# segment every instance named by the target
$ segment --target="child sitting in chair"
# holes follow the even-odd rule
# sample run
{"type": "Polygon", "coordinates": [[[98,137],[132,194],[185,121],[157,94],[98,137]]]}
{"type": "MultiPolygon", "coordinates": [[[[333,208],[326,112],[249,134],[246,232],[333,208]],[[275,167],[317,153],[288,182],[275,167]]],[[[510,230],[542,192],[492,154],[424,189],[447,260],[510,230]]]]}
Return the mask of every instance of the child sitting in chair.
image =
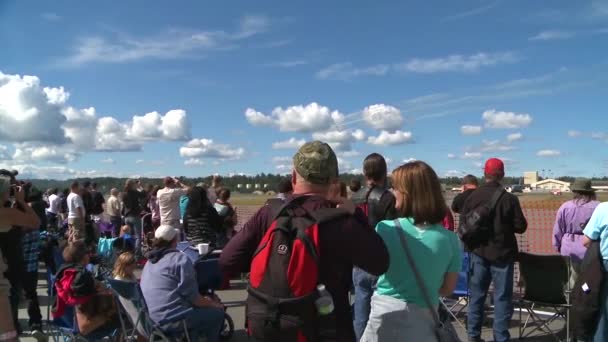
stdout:
{"type": "Polygon", "coordinates": [[[95,280],[94,275],[85,268],[90,262],[89,250],[83,240],[77,240],[67,245],[63,251],[64,264],[58,270],[55,283],[56,297],[52,310],[53,316],[56,319],[63,317],[67,307],[71,306],[75,307],[76,320],[79,333],[87,338],[100,339],[111,334],[119,325],[117,313],[111,293],[105,288],[103,284],[95,280]]]}

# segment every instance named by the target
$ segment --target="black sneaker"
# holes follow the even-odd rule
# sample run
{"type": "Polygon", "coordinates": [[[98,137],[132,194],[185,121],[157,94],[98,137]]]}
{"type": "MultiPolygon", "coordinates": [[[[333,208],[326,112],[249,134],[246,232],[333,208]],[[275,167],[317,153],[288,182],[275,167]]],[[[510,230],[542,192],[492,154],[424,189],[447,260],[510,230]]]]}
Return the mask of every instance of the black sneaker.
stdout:
{"type": "Polygon", "coordinates": [[[41,324],[32,324],[30,327],[31,332],[31,336],[39,342],[44,342],[48,341],[48,337],[43,331],[41,324]]]}

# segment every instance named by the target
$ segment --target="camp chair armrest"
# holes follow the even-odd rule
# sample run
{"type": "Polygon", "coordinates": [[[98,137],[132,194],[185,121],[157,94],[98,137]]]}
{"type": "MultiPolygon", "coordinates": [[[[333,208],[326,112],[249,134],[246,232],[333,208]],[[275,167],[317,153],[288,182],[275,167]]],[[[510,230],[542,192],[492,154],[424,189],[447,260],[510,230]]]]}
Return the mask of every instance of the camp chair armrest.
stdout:
{"type": "Polygon", "coordinates": [[[173,314],[158,322],[158,326],[163,326],[184,320],[188,314],[190,314],[193,310],[193,308],[188,308],[181,311],[176,312],[173,314]]]}

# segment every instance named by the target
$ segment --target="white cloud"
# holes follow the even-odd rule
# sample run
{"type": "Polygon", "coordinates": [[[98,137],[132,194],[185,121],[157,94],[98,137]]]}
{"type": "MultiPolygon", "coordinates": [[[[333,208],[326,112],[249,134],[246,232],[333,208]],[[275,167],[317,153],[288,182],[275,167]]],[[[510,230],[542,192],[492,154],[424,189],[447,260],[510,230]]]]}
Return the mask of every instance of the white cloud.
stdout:
{"type": "Polygon", "coordinates": [[[510,129],[514,129],[526,127],[530,125],[533,120],[530,114],[499,111],[493,110],[487,110],[482,114],[482,118],[485,122],[485,126],[489,128],[510,129]]]}
{"type": "Polygon", "coordinates": [[[62,126],[66,121],[66,117],[62,114],[61,99],[67,99],[67,94],[61,95],[62,89],[50,88],[42,89],[39,78],[34,76],[8,75],[0,72],[0,141],[26,142],[34,141],[61,144],[68,142],[62,126]]]}
{"type": "Polygon", "coordinates": [[[278,127],[280,131],[289,132],[310,132],[325,131],[344,121],[344,115],[336,111],[332,111],[327,107],[318,104],[313,102],[305,106],[299,105],[285,108],[277,107],[273,110],[271,115],[266,115],[251,108],[247,108],[245,112],[245,116],[248,122],[255,126],[273,126],[278,127]]]}
{"type": "Polygon", "coordinates": [[[450,153],[447,155],[448,159],[455,159],[458,157],[454,154],[450,153]]]}
{"type": "Polygon", "coordinates": [[[362,111],[363,120],[371,127],[378,130],[385,130],[394,131],[400,129],[403,125],[404,119],[400,110],[392,106],[383,104],[376,104],[367,107],[362,111]]]}
{"type": "Polygon", "coordinates": [[[273,163],[277,164],[282,163],[288,163],[292,162],[292,158],[291,157],[283,156],[277,156],[272,158],[273,163]]]}
{"type": "Polygon", "coordinates": [[[360,68],[355,67],[352,63],[348,62],[344,63],[339,63],[333,64],[321,70],[316,73],[316,78],[326,80],[350,80],[357,77],[364,76],[384,76],[389,70],[389,65],[382,64],[360,68]]]}
{"type": "Polygon", "coordinates": [[[243,147],[235,148],[226,144],[216,144],[212,139],[193,139],[180,148],[180,156],[187,158],[208,158],[228,160],[235,160],[242,159],[246,153],[243,147]]]}
{"type": "Polygon", "coordinates": [[[362,154],[358,151],[352,150],[348,151],[340,151],[336,153],[341,157],[346,158],[358,157],[362,154]]]}
{"type": "Polygon", "coordinates": [[[255,110],[251,108],[247,108],[245,112],[245,116],[247,121],[254,126],[271,126],[275,124],[275,122],[273,118],[255,110]]]}
{"type": "Polygon", "coordinates": [[[405,132],[398,130],[393,133],[383,130],[377,137],[371,136],[368,139],[368,143],[374,145],[384,145],[382,146],[391,145],[398,145],[407,143],[411,142],[412,138],[412,132],[405,132]]]}
{"type": "Polygon", "coordinates": [[[600,132],[592,132],[591,134],[591,138],[594,139],[599,140],[603,140],[608,138],[608,133],[600,132]]]}
{"type": "Polygon", "coordinates": [[[139,159],[135,161],[135,164],[143,164],[145,161],[146,160],[140,159],[139,159]]]}
{"type": "Polygon", "coordinates": [[[291,68],[295,67],[309,64],[309,62],[305,60],[286,60],[288,61],[277,62],[264,64],[264,66],[272,67],[285,68],[291,68]]]}
{"type": "Polygon", "coordinates": [[[483,129],[481,128],[483,127],[479,126],[463,125],[465,126],[461,126],[461,134],[464,135],[470,136],[473,135],[479,135],[481,134],[483,129]]]}
{"type": "Polygon", "coordinates": [[[538,33],[538,34],[534,36],[529,38],[530,41],[540,41],[555,40],[572,38],[575,34],[575,33],[570,31],[556,30],[545,30],[547,31],[542,31],[538,33]]]}
{"type": "Polygon", "coordinates": [[[524,136],[520,133],[512,133],[507,136],[507,141],[511,143],[512,142],[518,141],[522,139],[523,137],[524,136]]]}
{"type": "Polygon", "coordinates": [[[270,20],[266,16],[260,15],[247,15],[240,19],[240,30],[233,36],[239,39],[248,38],[267,31],[270,26],[270,20]]]}
{"type": "Polygon", "coordinates": [[[27,143],[15,145],[15,152],[13,156],[13,160],[21,162],[34,162],[45,161],[63,164],[75,161],[79,155],[69,148],[60,146],[46,145],[42,145],[27,143]]]}
{"type": "Polygon", "coordinates": [[[328,143],[334,150],[339,151],[348,151],[352,150],[352,143],[356,141],[360,141],[365,140],[366,136],[365,132],[359,129],[354,130],[334,130],[323,132],[317,132],[313,133],[312,138],[315,140],[319,140],[328,143]]]}
{"type": "Polygon", "coordinates": [[[128,139],[141,141],[142,140],[157,139],[181,141],[190,139],[190,125],[185,111],[177,109],[178,110],[171,110],[164,115],[162,115],[157,112],[151,112],[141,116],[135,115],[127,131],[128,139]]]}
{"type": "Polygon", "coordinates": [[[279,164],[274,166],[278,173],[285,174],[291,172],[293,168],[292,164],[279,164]]]}
{"type": "Polygon", "coordinates": [[[496,66],[500,64],[513,63],[518,60],[517,56],[511,52],[503,52],[501,53],[479,53],[468,56],[458,55],[451,55],[446,57],[427,59],[414,58],[405,63],[397,65],[396,68],[404,72],[425,73],[454,72],[469,72],[476,71],[484,67],[496,66]]]}
{"type": "Polygon", "coordinates": [[[111,158],[109,158],[101,160],[101,163],[110,164],[115,164],[115,160],[111,158]]]}
{"type": "Polygon", "coordinates": [[[128,126],[119,122],[118,120],[112,117],[101,117],[97,123],[95,146],[96,150],[109,152],[114,151],[138,151],[142,149],[142,143],[135,141],[129,139],[127,134],[128,126]]]}
{"type": "MultiPolygon", "coordinates": [[[[402,159],[402,163],[408,163],[413,162],[419,160],[415,158],[407,158],[403,160],[402,159]]],[[[388,161],[387,162],[388,164],[388,161]]]]}
{"type": "Polygon", "coordinates": [[[269,20],[262,16],[248,16],[241,19],[238,30],[229,32],[219,30],[213,31],[208,31],[181,29],[172,28],[164,31],[154,36],[140,37],[133,36],[126,33],[119,32],[110,37],[92,36],[82,38],[77,43],[72,54],[58,63],[59,65],[74,66],[97,62],[104,63],[123,63],[146,59],[174,59],[188,57],[237,47],[239,40],[250,38],[266,31],[269,25],[269,20]]]}
{"type": "Polygon", "coordinates": [[[482,140],[482,144],[479,148],[479,152],[504,152],[513,150],[514,148],[513,146],[504,143],[499,140],[482,140]]]}
{"type": "Polygon", "coordinates": [[[313,139],[328,142],[350,142],[354,140],[365,140],[366,134],[362,130],[359,129],[355,130],[343,130],[345,131],[335,130],[323,132],[316,132],[312,134],[313,139]]]}
{"type": "Polygon", "coordinates": [[[296,149],[302,146],[307,142],[303,139],[299,140],[293,137],[285,141],[281,141],[273,143],[272,146],[273,149],[296,149]]]}
{"type": "Polygon", "coordinates": [[[8,150],[8,147],[3,145],[0,145],[0,161],[3,160],[11,160],[12,158],[8,150]]]}
{"type": "Polygon", "coordinates": [[[464,159],[481,159],[482,155],[480,152],[465,152],[462,157],[464,159]]]}
{"type": "Polygon", "coordinates": [[[567,133],[569,137],[580,137],[582,134],[582,132],[575,130],[569,130],[567,133]]]}
{"type": "Polygon", "coordinates": [[[542,157],[556,157],[561,155],[561,151],[557,150],[547,149],[545,150],[541,150],[537,152],[537,156],[542,157]]]}
{"type": "Polygon", "coordinates": [[[77,170],[63,166],[54,166],[38,165],[27,163],[22,163],[22,164],[11,162],[10,164],[4,163],[0,163],[0,168],[9,169],[14,169],[19,171],[20,177],[30,179],[57,179],[62,180],[70,178],[85,178],[107,176],[119,177],[124,176],[115,172],[105,174],[95,170],[89,170],[85,171],[77,170]]]}
{"type": "Polygon", "coordinates": [[[185,161],[184,160],[184,165],[187,166],[202,166],[205,164],[204,161],[198,158],[190,158],[185,161]]]}
{"type": "Polygon", "coordinates": [[[455,170],[449,170],[445,172],[445,177],[460,177],[464,175],[465,173],[461,171],[455,170]]]}
{"type": "Polygon", "coordinates": [[[351,170],[352,168],[352,162],[346,159],[339,157],[337,157],[338,165],[339,170],[342,170],[339,172],[346,172],[346,170],[351,170]]]}

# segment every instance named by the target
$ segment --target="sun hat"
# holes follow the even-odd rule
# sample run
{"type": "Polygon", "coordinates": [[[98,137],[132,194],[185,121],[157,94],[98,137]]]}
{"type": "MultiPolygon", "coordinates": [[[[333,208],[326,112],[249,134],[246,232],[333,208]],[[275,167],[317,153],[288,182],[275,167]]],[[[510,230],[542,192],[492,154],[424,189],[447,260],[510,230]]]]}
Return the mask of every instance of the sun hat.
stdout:
{"type": "Polygon", "coordinates": [[[579,179],[576,179],[571,187],[571,191],[576,192],[595,192],[595,189],[593,189],[591,180],[582,178],[577,178],[579,179]]]}

